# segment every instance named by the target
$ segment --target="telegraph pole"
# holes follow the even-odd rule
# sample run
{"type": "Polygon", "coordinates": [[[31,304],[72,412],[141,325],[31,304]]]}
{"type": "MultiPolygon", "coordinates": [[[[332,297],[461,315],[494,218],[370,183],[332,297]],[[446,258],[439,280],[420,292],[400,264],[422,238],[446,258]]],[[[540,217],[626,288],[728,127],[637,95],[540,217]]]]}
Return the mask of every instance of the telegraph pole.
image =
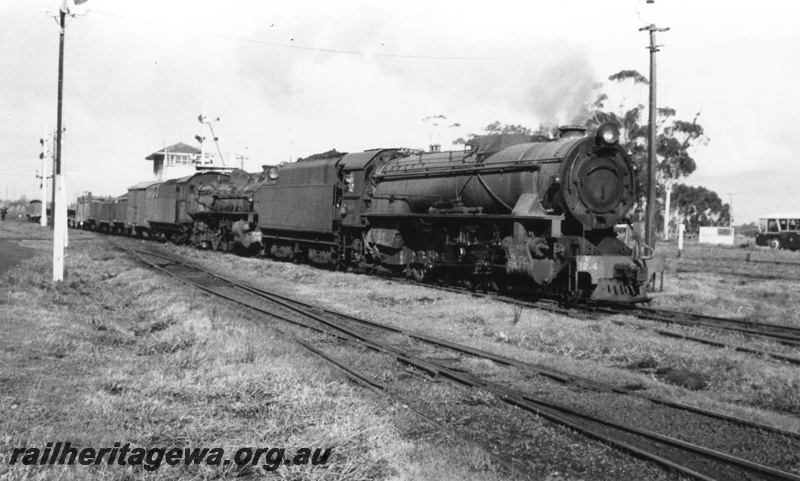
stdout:
{"type": "Polygon", "coordinates": [[[53,198],[52,211],[54,244],[53,257],[53,282],[64,281],[64,239],[65,233],[62,224],[66,223],[65,215],[61,216],[61,209],[66,214],[66,206],[62,206],[60,196],[62,188],[61,166],[62,154],[62,140],[63,84],[64,60],[65,25],[67,10],[67,0],[63,0],[59,13],[60,22],[58,81],[57,122],[55,148],[56,155],[53,176],[53,198]]]}
{"type": "Polygon", "coordinates": [[[53,185],[52,211],[54,232],[56,225],[57,199],[57,190],[61,186],[56,184],[60,183],[61,172],[62,138],[63,87],[64,55],[65,31],[65,24],[67,12],[67,0],[62,0],[62,5],[59,11],[59,23],[60,29],[59,46],[58,85],[57,114],[57,121],[55,151],[56,151],[54,171],[53,176],[54,180],[53,185]]]}
{"type": "MultiPolygon", "coordinates": [[[[57,123],[55,143],[55,162],[53,176],[53,200],[52,211],[54,240],[53,259],[53,282],[64,281],[64,248],[66,243],[67,211],[64,180],[62,176],[62,140],[63,128],[62,124],[63,110],[64,45],[65,41],[66,15],[75,16],[75,13],[71,12],[68,4],[69,0],[62,0],[58,15],[59,35],[58,95],[57,104],[57,123]]],[[[70,0],[76,5],[81,4],[88,0],[70,0]]],[[[46,213],[46,205],[43,205],[43,217],[46,213]]]]}
{"type": "Polygon", "coordinates": [[[667,241],[669,240],[669,232],[670,210],[671,203],[672,183],[667,181],[665,196],[664,222],[664,240],[667,241]]]}
{"type": "Polygon", "coordinates": [[[655,204],[656,200],[655,195],[656,187],[655,183],[656,145],[656,111],[657,107],[656,98],[656,53],[659,47],[656,43],[655,33],[668,31],[670,28],[657,28],[653,23],[647,27],[640,28],[639,31],[649,31],[650,35],[650,77],[649,100],[649,129],[648,152],[648,192],[646,210],[645,244],[655,249],[655,204]]]}
{"type": "Polygon", "coordinates": [[[729,197],[729,227],[733,227],[733,219],[734,221],[733,214],[733,197],[735,193],[734,192],[730,192],[728,193],[729,197]]]}

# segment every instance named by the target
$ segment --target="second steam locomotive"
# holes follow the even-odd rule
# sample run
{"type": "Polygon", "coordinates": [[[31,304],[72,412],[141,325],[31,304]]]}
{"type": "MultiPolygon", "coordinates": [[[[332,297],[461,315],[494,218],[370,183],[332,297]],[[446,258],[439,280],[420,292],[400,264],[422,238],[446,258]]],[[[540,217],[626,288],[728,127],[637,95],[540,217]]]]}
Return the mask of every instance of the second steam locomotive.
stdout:
{"type": "Polygon", "coordinates": [[[181,179],[132,186],[126,195],[116,199],[80,198],[75,222],[85,226],[194,244],[199,247],[243,252],[334,267],[390,270],[426,282],[460,283],[472,288],[521,287],[574,299],[621,303],[646,301],[647,259],[616,238],[614,228],[631,210],[635,197],[635,182],[631,159],[618,144],[619,130],[612,124],[603,124],[591,137],[581,128],[563,128],[559,139],[549,140],[523,135],[492,135],[473,137],[462,151],[424,153],[402,149],[379,149],[347,154],[332,151],[273,167],[265,166],[262,174],[203,172],[181,179]]]}

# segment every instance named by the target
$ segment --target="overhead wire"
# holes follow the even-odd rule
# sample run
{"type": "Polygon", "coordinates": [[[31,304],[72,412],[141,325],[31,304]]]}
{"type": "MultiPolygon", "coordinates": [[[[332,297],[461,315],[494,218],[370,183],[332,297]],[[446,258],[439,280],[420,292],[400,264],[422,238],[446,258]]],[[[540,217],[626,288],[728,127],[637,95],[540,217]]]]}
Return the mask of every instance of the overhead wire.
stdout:
{"type": "MultiPolygon", "coordinates": [[[[90,12],[109,17],[128,21],[142,23],[161,28],[167,28],[172,31],[178,31],[242,42],[268,46],[278,48],[282,48],[306,51],[370,57],[429,60],[478,61],[497,61],[522,60],[516,56],[456,56],[409,54],[401,54],[370,52],[320,47],[314,47],[290,44],[247,38],[183,27],[172,24],[168,24],[110,13],[92,9],[90,12]]],[[[616,53],[630,50],[630,48],[596,50],[589,52],[593,55],[616,53]]]]}
{"type": "Polygon", "coordinates": [[[484,57],[462,56],[438,56],[411,54],[397,54],[366,52],[331,48],[313,47],[266,41],[262,40],[240,37],[177,26],[173,24],[167,25],[162,23],[128,17],[95,10],[91,10],[91,12],[110,17],[130,21],[148,24],[155,26],[192,33],[231,40],[268,46],[272,47],[348,55],[394,58],[434,60],[456,60],[479,61],[507,60],[512,57],[484,57]]]}

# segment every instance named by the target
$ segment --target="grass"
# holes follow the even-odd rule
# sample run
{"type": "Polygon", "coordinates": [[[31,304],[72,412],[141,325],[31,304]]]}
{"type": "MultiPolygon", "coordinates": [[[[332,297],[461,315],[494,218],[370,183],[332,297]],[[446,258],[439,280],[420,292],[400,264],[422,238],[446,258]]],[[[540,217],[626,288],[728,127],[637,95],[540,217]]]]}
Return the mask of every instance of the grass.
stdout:
{"type": "Polygon", "coordinates": [[[794,300],[783,295],[787,287],[795,291],[800,278],[800,253],[788,251],[773,251],[767,248],[751,246],[745,247],[703,245],[695,243],[687,243],[681,257],[677,257],[678,251],[674,243],[659,244],[660,252],[666,256],[669,282],[692,276],[699,277],[704,285],[725,284],[714,288],[724,300],[726,291],[736,291],[736,299],[751,301],[765,300],[774,303],[794,300]]]}
{"type": "MultiPolygon", "coordinates": [[[[308,266],[274,262],[262,259],[232,258],[221,264],[215,254],[189,250],[182,253],[211,268],[220,269],[233,276],[340,311],[373,319],[543,365],[573,374],[591,377],[620,386],[631,386],[661,396],[792,430],[799,431],[800,374],[794,366],[774,360],[657,335],[653,330],[614,324],[611,319],[597,320],[570,318],[530,309],[521,310],[507,304],[421,287],[400,285],[394,281],[361,275],[324,271],[308,266]],[[314,282],[290,284],[277,281],[287,275],[302,277],[304,272],[314,273],[314,282]],[[650,369],[633,369],[628,366],[649,358],[657,360],[657,367],[650,369]]],[[[694,309],[720,315],[735,309],[743,314],[756,312],[769,294],[776,313],[787,310],[797,295],[791,288],[754,291],[730,289],[730,284],[708,282],[701,278],[691,281],[684,276],[676,278],[668,273],[665,291],[656,295],[656,304],[678,309],[694,309]]],[[[698,329],[677,327],[678,332],[698,336],[715,335],[698,329]]],[[[728,342],[747,344],[747,339],[728,335],[728,342]]],[[[633,320],[622,315],[619,320],[629,322],[633,320]]],[[[780,346],[766,345],[769,349],[780,350],[780,346]]]]}
{"type": "Polygon", "coordinates": [[[263,470],[230,466],[164,466],[150,473],[137,466],[8,466],[7,457],[16,446],[41,447],[48,441],[63,441],[79,447],[106,447],[121,442],[143,447],[224,447],[230,454],[238,447],[333,447],[329,463],[324,466],[282,466],[271,475],[279,479],[504,479],[483,457],[435,432],[423,440],[405,438],[403,433],[421,420],[350,384],[340,374],[273,330],[246,320],[227,308],[140,267],[100,241],[87,241],[68,250],[69,279],[55,286],[49,282],[50,266],[46,256],[35,257],[0,277],[0,315],[4,330],[0,351],[0,479],[215,479],[264,474],[263,470]]]}
{"type": "MultiPolygon", "coordinates": [[[[4,329],[0,350],[0,455],[23,442],[38,446],[44,438],[99,446],[123,439],[143,446],[164,444],[220,446],[335,446],[331,467],[280,468],[272,476],[289,479],[502,479],[476,450],[447,440],[407,412],[348,384],[339,374],[274,332],[243,319],[225,307],[136,265],[87,234],[69,248],[69,279],[55,287],[50,284],[47,257],[31,260],[0,278],[0,314],[4,329]]],[[[577,319],[363,275],[321,270],[308,266],[184,249],[180,253],[228,275],[335,309],[558,369],[800,432],[800,375],[795,367],[768,359],[654,335],[652,330],[614,324],[610,320],[577,319]]],[[[777,318],[797,302],[793,289],[765,284],[762,290],[752,289],[750,279],[737,291],[738,280],[714,274],[668,274],[665,291],[654,302],[676,308],[692,308],[757,316],[762,310],[777,318]]],[[[1,479],[81,479],[87,476],[119,478],[199,478],[232,477],[240,473],[228,469],[164,467],[155,473],[119,467],[28,468],[0,463],[1,479]]],[[[356,362],[364,357],[348,351],[341,349],[343,360],[356,362]]],[[[498,370],[492,363],[474,361],[475,369],[498,370]]],[[[375,361],[372,372],[381,377],[385,367],[375,361]]],[[[550,474],[552,480],[581,476],[550,474]]],[[[698,334],[697,329],[681,328],[686,334],[698,334]]],[[[400,345],[409,340],[397,335],[400,345]]]]}

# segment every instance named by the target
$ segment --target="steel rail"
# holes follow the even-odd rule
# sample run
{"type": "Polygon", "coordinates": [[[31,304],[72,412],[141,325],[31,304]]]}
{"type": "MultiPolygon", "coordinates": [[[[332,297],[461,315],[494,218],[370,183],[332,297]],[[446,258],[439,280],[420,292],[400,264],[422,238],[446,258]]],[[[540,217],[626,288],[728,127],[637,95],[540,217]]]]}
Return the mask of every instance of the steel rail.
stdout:
{"type": "MultiPolygon", "coordinates": [[[[718,270],[714,271],[715,274],[726,275],[733,275],[746,278],[758,280],[780,280],[793,281],[795,282],[800,281],[800,277],[794,276],[788,276],[765,274],[757,274],[742,272],[734,272],[732,269],[727,271],[722,271],[718,270]]],[[[708,270],[696,269],[688,269],[684,267],[678,267],[673,269],[673,272],[678,273],[687,273],[691,274],[698,273],[708,274],[708,270]]]]}
{"type": "MultiPolygon", "coordinates": [[[[758,337],[762,337],[794,346],[800,347],[800,327],[788,326],[771,323],[760,323],[739,319],[663,309],[648,308],[639,306],[616,309],[610,307],[590,304],[575,304],[570,307],[590,312],[595,312],[607,314],[624,314],[631,315],[648,320],[679,323],[731,330],[758,337]],[[795,335],[783,335],[757,330],[737,328],[720,325],[725,322],[751,327],[786,331],[795,335]],[[690,318],[713,321],[718,324],[701,323],[667,316],[682,316],[690,318]]],[[[541,305],[546,300],[540,300],[536,303],[505,296],[486,293],[474,292],[452,287],[439,286],[412,281],[406,281],[414,285],[470,295],[474,297],[484,297],[494,299],[499,301],[568,315],[570,310],[564,308],[541,305]]],[[[686,338],[700,342],[707,341],[703,338],[691,337],[686,338]]],[[[757,353],[771,355],[766,351],[757,351],[757,353]]],[[[799,361],[795,358],[785,360],[792,362],[799,361]]],[[[738,347],[731,344],[725,344],[726,347],[738,347]]],[[[664,331],[672,335],[670,331],[664,331]]]]}
{"type": "Polygon", "coordinates": [[[604,392],[608,391],[648,400],[655,403],[758,429],[795,438],[800,440],[800,433],[778,428],[772,426],[743,419],[655,396],[645,394],[596,381],[580,376],[560,372],[546,367],[445,340],[410,330],[396,327],[360,318],[344,313],[312,305],[277,293],[234,281],[223,277],[219,278],[249,292],[262,296],[273,297],[297,304],[309,309],[321,312],[324,315],[331,315],[372,328],[403,335],[431,345],[447,348],[456,352],[494,361],[500,364],[520,368],[565,384],[569,383],[588,389],[604,392]]]}
{"type": "Polygon", "coordinates": [[[384,395],[395,403],[412,411],[427,422],[455,438],[463,442],[474,445],[486,453],[493,461],[502,466],[511,474],[522,475],[529,479],[533,479],[531,475],[521,471],[514,463],[514,459],[510,460],[496,454],[484,443],[465,437],[453,428],[437,421],[434,417],[417,407],[411,402],[392,390],[388,386],[371,379],[338,361],[320,350],[292,336],[294,341],[318,357],[326,361],[342,372],[354,382],[374,392],[384,395]]]}
{"type": "MultiPolygon", "coordinates": [[[[527,479],[532,479],[528,473],[522,473],[513,461],[493,453],[489,447],[478,441],[464,437],[453,428],[437,421],[434,417],[420,409],[383,384],[369,378],[346,366],[294,336],[286,333],[277,328],[272,327],[278,332],[339,369],[352,381],[374,392],[382,394],[397,404],[407,408],[431,424],[444,431],[452,437],[477,447],[483,451],[494,461],[513,474],[523,474],[527,479]]],[[[178,280],[204,292],[220,298],[235,308],[244,308],[252,310],[262,315],[274,318],[327,335],[333,335],[331,331],[314,327],[280,315],[257,308],[215,291],[187,278],[182,277],[156,264],[150,262],[140,257],[142,262],[178,280]]],[[[142,252],[145,254],[169,259],[169,257],[150,252],[142,252]]],[[[173,259],[183,265],[194,268],[186,263],[173,259]]],[[[353,340],[348,337],[338,336],[348,340],[353,340]]],[[[429,372],[433,372],[434,367],[429,367],[429,372]]],[[[128,251],[136,255],[136,251],[128,251]]],[[[254,321],[249,315],[244,315],[254,321]]]]}
{"type": "MultiPolygon", "coordinates": [[[[667,459],[590,429],[562,418],[555,414],[544,411],[524,401],[519,401],[514,397],[509,397],[507,393],[499,394],[489,388],[504,402],[522,408],[558,424],[568,427],[585,435],[590,438],[606,442],[625,452],[651,461],[668,468],[673,469],[695,479],[706,481],[714,481],[714,479],[675,463],[667,459]]],[[[137,253],[130,251],[140,258],[144,263],[195,288],[212,295],[243,306],[265,315],[283,320],[299,326],[308,328],[324,334],[331,335],[351,341],[355,340],[376,351],[389,354],[384,347],[365,340],[360,336],[351,337],[344,334],[343,329],[334,327],[335,331],[331,331],[312,326],[242,302],[169,271],[161,266],[148,262],[137,253]]],[[[437,366],[432,363],[401,354],[396,354],[395,359],[424,371],[434,377],[441,374],[446,378],[455,381],[462,380],[470,385],[468,380],[462,377],[443,366],[437,366]],[[450,375],[444,376],[445,372],[450,375]]],[[[172,258],[173,262],[185,265],[182,261],[172,258]]],[[[317,317],[312,314],[306,316],[313,319],[317,317]]],[[[143,255],[155,255],[145,251],[143,255]]],[[[170,258],[163,254],[157,257],[170,258]]]]}
{"type": "MultiPolygon", "coordinates": [[[[495,462],[506,469],[510,474],[521,475],[528,479],[533,479],[530,474],[522,471],[519,467],[515,465],[514,460],[495,454],[489,446],[479,441],[467,437],[454,428],[438,421],[435,417],[416,406],[388,386],[363,374],[335,359],[317,348],[289,333],[285,332],[276,326],[271,327],[281,335],[304,348],[317,357],[329,363],[342,373],[353,382],[375,393],[385,397],[395,404],[412,411],[426,422],[437,428],[450,437],[464,443],[473,445],[481,450],[495,462]]],[[[246,312],[241,312],[242,308],[253,310],[253,308],[225,299],[224,301],[242,313],[245,317],[254,322],[263,322],[263,320],[254,318],[246,312]]],[[[294,322],[279,315],[269,315],[273,317],[285,321],[294,322]]],[[[265,315],[265,313],[256,311],[260,314],[265,315]]]]}
{"type": "MultiPolygon", "coordinates": [[[[714,262],[739,263],[744,263],[744,265],[751,264],[767,264],[785,266],[793,266],[800,267],[800,262],[765,260],[752,259],[746,258],[731,259],[731,258],[717,260],[714,262]]],[[[696,263],[709,262],[706,260],[701,258],[691,257],[687,257],[685,254],[680,258],[681,262],[686,261],[690,261],[696,263]]]]}
{"type": "MultiPolygon", "coordinates": [[[[701,337],[688,335],[619,320],[615,320],[614,323],[621,325],[630,325],[638,327],[646,327],[661,335],[684,339],[721,348],[730,348],[740,352],[761,355],[787,362],[800,365],[800,358],[775,352],[752,348],[736,344],[723,342],[701,337]]],[[[542,300],[536,303],[499,295],[475,292],[449,287],[431,285],[408,280],[410,284],[478,297],[490,298],[502,302],[571,316],[569,309],[544,305],[542,300]]],[[[614,309],[607,307],[591,305],[575,304],[573,308],[592,313],[630,315],[647,320],[684,324],[697,326],[702,324],[689,321],[681,322],[668,317],[660,318],[647,314],[638,314],[634,311],[641,308],[632,308],[614,309]]],[[[800,346],[800,338],[797,342],[779,339],[762,332],[753,332],[748,334],[755,337],[759,337],[780,343],[800,346]]],[[[708,327],[725,329],[725,326],[711,324],[703,327],[708,327]]],[[[693,313],[680,313],[691,317],[693,313]]]]}
{"type": "MultiPolygon", "coordinates": [[[[762,430],[794,438],[800,440],[800,433],[779,428],[743,419],[655,396],[645,394],[599,382],[583,377],[561,372],[542,366],[445,340],[410,330],[391,326],[374,321],[364,319],[334,310],[320,307],[265,289],[231,279],[191,263],[180,261],[184,265],[202,272],[253,294],[292,303],[325,315],[331,315],[369,327],[407,336],[422,342],[476,357],[491,360],[500,364],[528,370],[561,383],[568,383],[596,391],[608,391],[648,400],[655,403],[762,430]]],[[[153,253],[147,253],[154,256],[174,260],[174,257],[153,253]]]]}
{"type": "Polygon", "coordinates": [[[729,318],[704,314],[690,313],[666,309],[658,309],[642,307],[637,307],[633,310],[644,312],[646,314],[674,316],[687,316],[698,319],[705,320],[709,320],[720,323],[730,323],[736,325],[740,325],[782,331],[793,334],[795,336],[786,336],[796,340],[800,340],[800,327],[790,326],[772,323],[762,322],[755,322],[742,319],[729,318]]]}
{"type": "MultiPolygon", "coordinates": [[[[470,379],[464,375],[444,366],[409,355],[395,348],[379,343],[325,319],[311,312],[283,303],[277,302],[286,308],[322,324],[336,331],[334,335],[355,340],[376,351],[392,355],[399,361],[470,387],[481,387],[494,393],[501,399],[506,402],[583,433],[590,437],[596,437],[630,453],[639,455],[698,479],[711,479],[693,470],[676,464],[664,458],[642,450],[625,442],[564,418],[565,415],[587,420],[673,447],[751,472],[777,479],[800,481],[800,477],[783,471],[660,434],[607,420],[572,409],[548,403],[523,393],[486,381],[470,379]]],[[[204,291],[243,305],[274,317],[281,317],[251,305],[239,301],[170,272],[162,267],[155,266],[160,270],[169,274],[204,291]]],[[[194,268],[186,263],[173,258],[175,262],[194,268]]],[[[218,276],[214,276],[224,282],[231,283],[218,276]]],[[[297,321],[289,321],[301,325],[308,326],[297,321]]],[[[328,331],[316,327],[315,330],[328,331]]]]}

